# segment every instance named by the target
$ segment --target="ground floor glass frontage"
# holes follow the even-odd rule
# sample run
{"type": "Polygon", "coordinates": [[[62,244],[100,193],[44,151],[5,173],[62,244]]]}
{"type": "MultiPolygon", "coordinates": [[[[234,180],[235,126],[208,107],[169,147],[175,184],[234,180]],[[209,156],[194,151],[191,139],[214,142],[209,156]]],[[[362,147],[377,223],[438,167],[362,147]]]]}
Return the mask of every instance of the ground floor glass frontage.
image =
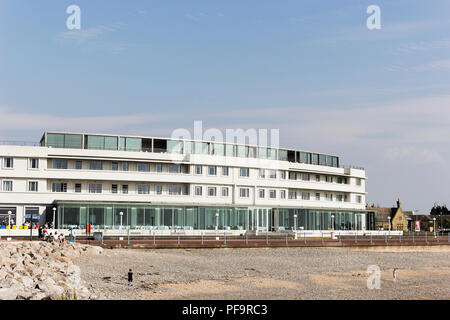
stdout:
{"type": "Polygon", "coordinates": [[[122,228],[141,229],[157,229],[161,230],[174,229],[197,230],[246,230],[265,231],[288,230],[376,230],[376,213],[371,211],[351,211],[281,208],[214,207],[194,206],[180,206],[116,204],[70,204],[57,204],[57,228],[74,228],[85,229],[87,224],[96,229],[118,229],[122,228]]]}

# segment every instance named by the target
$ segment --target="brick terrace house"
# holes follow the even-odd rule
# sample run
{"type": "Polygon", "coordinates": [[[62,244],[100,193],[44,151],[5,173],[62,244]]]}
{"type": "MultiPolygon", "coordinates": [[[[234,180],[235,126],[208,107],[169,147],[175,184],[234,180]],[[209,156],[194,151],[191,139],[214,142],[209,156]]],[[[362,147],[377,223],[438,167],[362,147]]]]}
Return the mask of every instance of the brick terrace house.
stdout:
{"type": "Polygon", "coordinates": [[[413,211],[404,211],[401,207],[401,202],[399,198],[397,201],[397,207],[384,207],[370,206],[366,206],[367,209],[374,210],[377,212],[377,217],[376,228],[379,230],[389,230],[389,223],[391,223],[391,230],[400,230],[407,231],[413,229],[413,211]],[[390,221],[388,220],[390,216],[390,221]]]}

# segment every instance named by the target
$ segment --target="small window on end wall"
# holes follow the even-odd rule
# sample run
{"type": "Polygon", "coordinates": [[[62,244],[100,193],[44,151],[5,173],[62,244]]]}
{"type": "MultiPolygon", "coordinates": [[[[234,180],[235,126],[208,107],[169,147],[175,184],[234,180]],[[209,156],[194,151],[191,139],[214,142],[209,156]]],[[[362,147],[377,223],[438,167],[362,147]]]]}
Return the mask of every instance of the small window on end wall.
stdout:
{"type": "Polygon", "coordinates": [[[30,160],[29,158],[29,168],[32,169],[38,169],[39,167],[39,159],[35,158],[31,158],[30,160]]]}
{"type": "Polygon", "coordinates": [[[37,192],[38,190],[38,182],[36,181],[29,181],[28,187],[28,191],[33,192],[37,192]]]}
{"type": "Polygon", "coordinates": [[[5,157],[7,158],[4,158],[3,165],[4,168],[13,168],[13,158],[9,157],[5,157]]]}

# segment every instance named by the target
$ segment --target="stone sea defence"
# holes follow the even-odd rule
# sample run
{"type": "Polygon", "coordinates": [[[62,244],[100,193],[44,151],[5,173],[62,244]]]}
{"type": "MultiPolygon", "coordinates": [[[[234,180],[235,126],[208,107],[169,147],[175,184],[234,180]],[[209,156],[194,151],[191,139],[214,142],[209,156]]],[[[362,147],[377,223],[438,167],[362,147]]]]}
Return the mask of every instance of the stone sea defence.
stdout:
{"type": "Polygon", "coordinates": [[[95,299],[96,297],[92,295],[86,287],[86,284],[81,280],[79,267],[73,264],[71,260],[82,255],[98,255],[103,253],[103,249],[100,247],[71,243],[23,242],[8,242],[0,241],[0,300],[29,299],[33,300],[52,299],[58,300],[65,299],[95,299]]]}

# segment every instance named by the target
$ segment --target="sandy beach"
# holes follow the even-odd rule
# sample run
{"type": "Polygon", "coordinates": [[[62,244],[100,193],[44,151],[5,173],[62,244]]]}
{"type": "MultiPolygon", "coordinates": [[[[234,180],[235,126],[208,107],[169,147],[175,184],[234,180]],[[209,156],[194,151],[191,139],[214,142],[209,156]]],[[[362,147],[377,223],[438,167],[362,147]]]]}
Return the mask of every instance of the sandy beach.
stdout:
{"type": "Polygon", "coordinates": [[[450,251],[448,246],[426,250],[403,250],[399,252],[386,251],[380,248],[373,250],[338,248],[219,249],[169,249],[147,250],[125,249],[106,249],[102,255],[77,257],[73,262],[81,267],[81,277],[87,284],[88,289],[101,299],[303,299],[450,299],[450,251]],[[369,265],[377,265],[381,272],[380,289],[368,289],[367,284],[368,275],[367,270],[369,265]],[[127,281],[127,274],[129,267],[134,271],[134,281],[130,286],[127,281]],[[398,268],[397,281],[393,281],[392,272],[394,268],[398,268]]]}

